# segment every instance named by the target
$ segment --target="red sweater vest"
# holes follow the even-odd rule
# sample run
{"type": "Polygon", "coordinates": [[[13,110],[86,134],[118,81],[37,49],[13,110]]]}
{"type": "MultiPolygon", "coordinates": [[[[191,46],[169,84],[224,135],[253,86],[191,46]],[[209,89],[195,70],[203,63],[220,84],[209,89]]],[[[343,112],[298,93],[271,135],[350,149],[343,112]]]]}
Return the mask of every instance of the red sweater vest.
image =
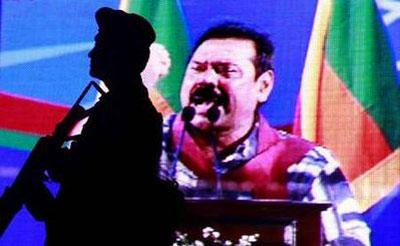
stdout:
{"type": "MultiPolygon", "coordinates": [[[[250,192],[255,199],[288,199],[288,192],[287,188],[288,176],[287,170],[289,166],[300,161],[308,151],[314,147],[312,143],[297,137],[290,135],[282,137],[275,129],[271,128],[264,118],[260,116],[260,120],[257,151],[256,155],[249,161],[243,165],[230,171],[226,174],[222,176],[222,189],[242,192],[250,192]]],[[[191,136],[187,134],[184,141],[181,156],[181,161],[204,183],[215,186],[216,179],[216,175],[213,168],[214,158],[212,151],[206,151],[199,146],[191,136]]],[[[183,122],[177,117],[173,127],[173,144],[175,147],[183,128],[183,122]]]]}

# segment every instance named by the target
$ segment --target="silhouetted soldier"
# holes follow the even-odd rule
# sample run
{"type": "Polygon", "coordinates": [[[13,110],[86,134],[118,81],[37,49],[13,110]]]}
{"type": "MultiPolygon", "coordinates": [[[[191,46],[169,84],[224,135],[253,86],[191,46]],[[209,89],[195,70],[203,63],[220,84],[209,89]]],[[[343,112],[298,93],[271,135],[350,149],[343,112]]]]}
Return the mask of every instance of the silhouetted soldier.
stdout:
{"type": "Polygon", "coordinates": [[[140,16],[106,8],[101,8],[96,13],[96,20],[99,27],[95,40],[95,45],[88,55],[91,59],[90,74],[103,81],[109,90],[89,112],[89,118],[76,142],[72,144],[70,149],[62,149],[54,143],[54,137],[43,138],[47,146],[46,150],[39,154],[49,168],[50,176],[60,183],[60,190],[54,200],[49,199],[49,193],[44,190],[44,186],[35,181],[27,206],[36,218],[46,221],[47,245],[169,245],[183,202],[183,197],[174,186],[158,179],[158,163],[161,151],[162,131],[162,118],[150,102],[147,91],[141,80],[140,73],[144,68],[149,56],[149,46],[155,39],[155,33],[149,22],[140,16]]]}
{"type": "Polygon", "coordinates": [[[140,16],[106,8],[102,8],[96,12],[96,18],[99,28],[95,40],[95,47],[88,53],[91,60],[90,74],[104,81],[109,90],[94,107],[78,141],[62,158],[63,160],[55,172],[60,174],[61,187],[57,198],[54,212],[47,221],[48,243],[52,245],[84,243],[92,244],[109,242],[115,245],[119,243],[126,245],[153,244],[157,245],[168,244],[168,237],[172,234],[174,215],[178,207],[167,208],[161,205],[172,201],[174,205],[182,199],[174,189],[158,179],[158,162],[161,151],[162,131],[162,118],[150,102],[146,89],[141,80],[140,73],[144,68],[149,56],[149,46],[155,39],[155,34],[150,24],[140,16]]]}

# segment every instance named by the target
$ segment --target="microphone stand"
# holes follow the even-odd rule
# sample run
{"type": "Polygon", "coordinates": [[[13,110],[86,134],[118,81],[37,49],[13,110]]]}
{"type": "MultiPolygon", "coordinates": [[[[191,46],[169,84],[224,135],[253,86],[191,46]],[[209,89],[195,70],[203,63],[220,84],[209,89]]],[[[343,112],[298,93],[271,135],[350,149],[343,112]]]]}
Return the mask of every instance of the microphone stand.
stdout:
{"type": "MultiPolygon", "coordinates": [[[[223,172],[217,150],[216,135],[214,128],[211,133],[210,141],[211,143],[214,155],[214,170],[216,174],[216,188],[215,192],[216,194],[216,198],[220,199],[223,198],[222,180],[221,180],[223,172]]],[[[207,112],[207,117],[209,121],[213,124],[219,119],[220,115],[220,111],[217,106],[213,105],[207,112]]]]}
{"type": "Polygon", "coordinates": [[[186,131],[187,128],[193,118],[195,114],[195,110],[192,106],[187,106],[183,108],[182,112],[181,117],[184,122],[184,126],[181,133],[177,147],[174,153],[173,158],[174,158],[171,166],[168,171],[168,177],[172,179],[175,179],[177,163],[179,159],[179,157],[182,151],[183,143],[186,131]]]}
{"type": "Polygon", "coordinates": [[[219,198],[219,199],[223,197],[222,184],[221,179],[222,175],[222,171],[220,167],[220,161],[218,156],[215,138],[215,133],[213,130],[212,134],[211,139],[212,148],[214,153],[214,170],[216,174],[216,190],[215,188],[216,197],[219,198]]]}

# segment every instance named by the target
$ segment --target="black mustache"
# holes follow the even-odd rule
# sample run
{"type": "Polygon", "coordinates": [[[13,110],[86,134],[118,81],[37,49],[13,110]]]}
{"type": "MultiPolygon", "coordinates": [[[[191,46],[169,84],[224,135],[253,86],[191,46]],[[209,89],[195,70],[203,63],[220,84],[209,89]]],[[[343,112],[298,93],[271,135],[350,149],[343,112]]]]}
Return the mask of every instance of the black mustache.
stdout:
{"type": "Polygon", "coordinates": [[[227,111],[229,103],[229,98],[228,94],[225,89],[219,86],[218,87],[213,84],[207,83],[200,83],[192,88],[190,95],[189,101],[194,104],[196,105],[204,103],[214,103],[215,106],[223,106],[226,111],[227,111]]]}

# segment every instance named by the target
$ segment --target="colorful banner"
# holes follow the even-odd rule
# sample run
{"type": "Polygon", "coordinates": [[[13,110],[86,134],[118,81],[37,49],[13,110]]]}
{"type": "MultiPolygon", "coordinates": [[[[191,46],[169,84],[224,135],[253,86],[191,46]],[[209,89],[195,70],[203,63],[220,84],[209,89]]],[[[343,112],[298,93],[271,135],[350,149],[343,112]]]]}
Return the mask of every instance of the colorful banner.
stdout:
{"type": "MultiPolygon", "coordinates": [[[[374,1],[356,0],[351,1],[341,0],[319,0],[302,79],[300,95],[294,125],[295,132],[332,150],[340,161],[345,174],[351,182],[354,193],[363,211],[367,210],[368,219],[378,218],[386,206],[377,203],[384,200],[386,205],[394,203],[388,202],[387,195],[393,198],[388,200],[394,202],[393,194],[397,194],[400,181],[400,89],[398,81],[394,51],[391,45],[387,31],[374,1]]],[[[378,224],[368,221],[374,229],[398,227],[399,223],[390,221],[385,224],[378,224]]]]}

